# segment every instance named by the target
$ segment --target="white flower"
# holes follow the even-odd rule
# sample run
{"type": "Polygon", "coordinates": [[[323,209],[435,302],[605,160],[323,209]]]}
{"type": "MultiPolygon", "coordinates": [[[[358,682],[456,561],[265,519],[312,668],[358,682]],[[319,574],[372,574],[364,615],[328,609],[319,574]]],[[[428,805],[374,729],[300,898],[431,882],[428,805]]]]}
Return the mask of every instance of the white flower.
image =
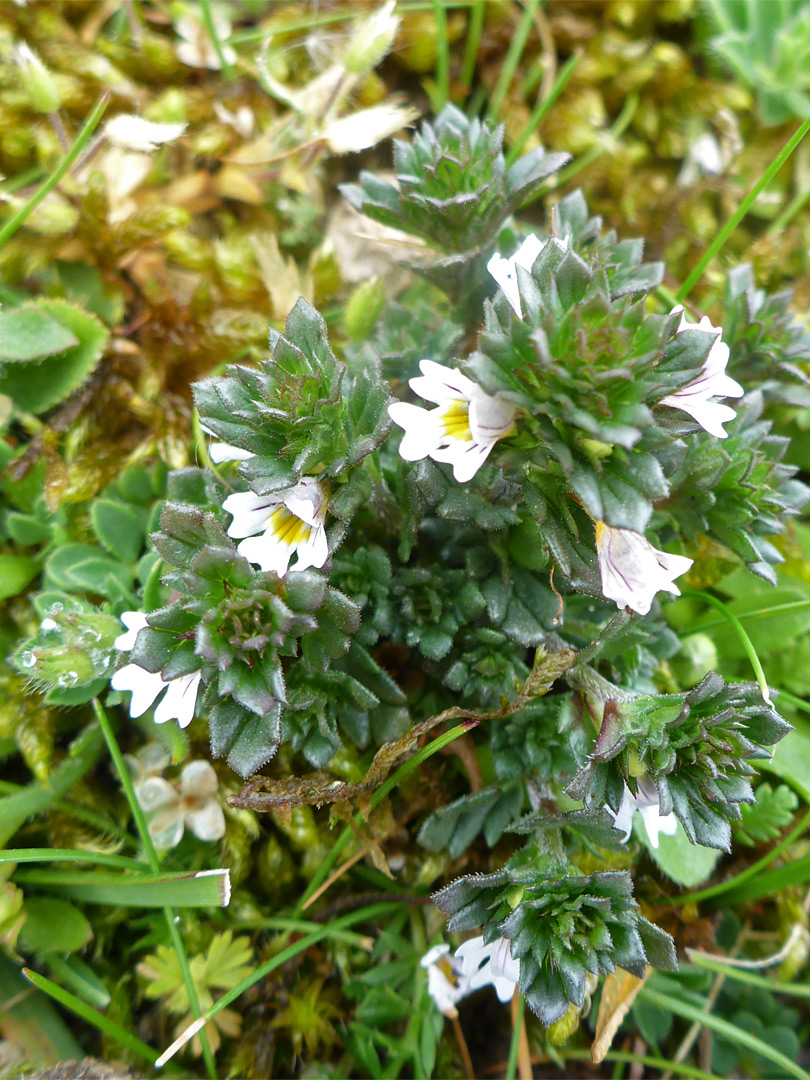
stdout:
{"type": "Polygon", "coordinates": [[[701,373],[694,381],[662,399],[659,403],[680,409],[691,415],[702,428],[715,437],[724,438],[728,436],[723,427],[723,423],[734,419],[736,414],[733,408],[710,399],[717,397],[741,397],[744,393],[743,387],[725,373],[729,357],[729,348],[721,339],[721,330],[713,326],[705,315],[696,327],[687,323],[680,306],[673,309],[673,313],[681,310],[681,321],[677,332],[694,328],[718,334],[703,365],[701,373]]]}
{"type": "Polygon", "coordinates": [[[420,115],[418,110],[408,105],[394,104],[387,103],[369,107],[349,115],[332,120],[324,127],[322,135],[331,151],[336,154],[344,154],[363,151],[390,137],[402,128],[416,120],[420,115]]]}
{"type": "MultiPolygon", "coordinates": [[[[518,266],[529,273],[545,243],[536,234],[530,234],[511,257],[506,258],[498,253],[493,254],[487,265],[487,269],[500,287],[518,317],[522,317],[522,309],[517,277],[518,266]]],[[[552,236],[550,241],[563,251],[568,250],[568,240],[552,236]]]]}
{"type": "Polygon", "coordinates": [[[108,121],[104,129],[104,135],[115,145],[126,150],[149,153],[157,149],[160,145],[177,139],[186,129],[187,123],[159,123],[150,121],[138,116],[121,114],[108,121]]]}
{"type": "Polygon", "coordinates": [[[469,980],[469,990],[473,991],[486,985],[493,985],[500,1001],[505,1003],[511,1000],[520,975],[520,963],[512,957],[510,949],[511,942],[503,937],[485,946],[481,935],[463,943],[456,951],[456,957],[462,960],[462,975],[469,980]]]}
{"type": "Polygon", "coordinates": [[[265,571],[274,571],[280,578],[286,574],[293,554],[298,554],[293,569],[298,570],[323,566],[328,556],[328,547],[325,527],[326,495],[320,483],[315,478],[303,478],[296,486],[285,493],[265,496],[260,496],[251,491],[231,494],[223,503],[223,508],[234,516],[227,535],[243,539],[237,549],[241,555],[265,571]]]}
{"type": "Polygon", "coordinates": [[[201,672],[197,671],[166,682],[159,673],[151,673],[137,664],[129,664],[116,671],[111,680],[111,686],[117,691],[131,691],[130,716],[136,718],[147,711],[161,692],[166,688],[166,693],[155,711],[154,719],[157,724],[176,718],[181,728],[187,727],[193,718],[201,676],[201,672]]]}
{"type": "Polygon", "coordinates": [[[218,101],[213,104],[214,113],[221,122],[231,127],[244,139],[250,138],[255,128],[255,116],[253,110],[248,106],[239,106],[234,114],[218,101]]]}
{"type": "MultiPolygon", "coordinates": [[[[130,663],[116,671],[111,680],[111,685],[114,690],[131,692],[130,717],[137,718],[147,711],[165,688],[166,692],[155,712],[155,723],[163,723],[171,719],[177,719],[180,727],[187,727],[193,719],[202,672],[197,671],[166,682],[159,673],[153,673],[134,663],[130,663]]],[[[125,612],[121,617],[128,631],[115,639],[114,646],[121,651],[130,651],[134,646],[139,631],[149,624],[143,612],[125,612]]]]}
{"type": "Polygon", "coordinates": [[[120,651],[131,651],[134,646],[139,631],[148,625],[147,616],[142,612],[126,611],[119,617],[127,628],[127,632],[117,637],[114,642],[114,647],[120,651]]]}
{"type": "Polygon", "coordinates": [[[205,433],[211,436],[216,440],[209,446],[209,455],[212,461],[217,464],[229,461],[236,461],[247,460],[255,456],[254,453],[240,448],[234,445],[218,440],[214,432],[204,425],[200,424],[201,430],[205,433]]]}
{"type": "Polygon", "coordinates": [[[702,176],[711,175],[718,175],[723,172],[725,163],[719,142],[711,132],[706,131],[693,140],[687,149],[682,168],[677,179],[678,186],[690,186],[698,181],[702,176]]]}
{"type": "MultiPolygon", "coordinates": [[[[179,60],[188,66],[213,70],[220,70],[222,65],[208,30],[200,18],[188,12],[175,21],[174,26],[176,33],[185,40],[175,48],[179,60]]],[[[235,64],[237,56],[233,48],[224,43],[230,38],[232,28],[230,20],[221,13],[214,12],[212,20],[217,37],[222,44],[223,56],[228,64],[235,64]]]]}
{"type": "Polygon", "coordinates": [[[139,786],[146,780],[156,776],[160,776],[171,761],[171,756],[166,747],[157,742],[148,742],[132,755],[125,755],[124,759],[127,764],[136,792],[139,786]]]}
{"type": "Polygon", "coordinates": [[[443,944],[432,947],[420,960],[420,965],[428,971],[428,993],[440,1011],[451,1019],[457,1016],[456,1003],[469,994],[469,980],[462,975],[462,962],[457,958],[448,956],[450,945],[443,944]]]}
{"type": "Polygon", "coordinates": [[[429,411],[410,404],[398,402],[388,406],[390,418],[406,431],[398,451],[405,460],[412,461],[430,456],[433,460],[452,464],[455,479],[461,483],[470,480],[484,463],[496,442],[510,434],[514,429],[517,410],[511,403],[497,396],[491,396],[458,371],[428,360],[422,360],[419,365],[423,375],[410,380],[411,388],[423,398],[436,403],[440,407],[429,411]]]}
{"type": "Polygon", "coordinates": [[[670,836],[674,835],[677,829],[677,819],[674,813],[660,814],[659,794],[656,786],[651,780],[638,779],[638,792],[635,796],[625,783],[622,799],[618,811],[614,811],[608,806],[604,807],[614,819],[614,828],[625,833],[621,843],[627,843],[631,834],[633,817],[636,812],[640,813],[649,839],[654,849],[659,847],[659,833],[670,836]]]}
{"type": "Polygon", "coordinates": [[[658,550],[641,534],[631,530],[612,527],[602,522],[596,522],[596,543],[603,594],[621,608],[628,607],[644,616],[649,612],[654,597],[658,591],[666,591],[679,596],[680,592],[673,580],[687,572],[694,562],[690,559],[658,550]]]}
{"type": "Polygon", "coordinates": [[[199,840],[210,841],[221,839],[225,832],[225,821],[222,808],[217,798],[217,775],[208,761],[198,760],[185,765],[180,775],[180,790],[160,776],[149,776],[136,787],[136,796],[140,805],[149,818],[149,831],[157,849],[167,849],[178,845],[187,826],[199,840]]]}

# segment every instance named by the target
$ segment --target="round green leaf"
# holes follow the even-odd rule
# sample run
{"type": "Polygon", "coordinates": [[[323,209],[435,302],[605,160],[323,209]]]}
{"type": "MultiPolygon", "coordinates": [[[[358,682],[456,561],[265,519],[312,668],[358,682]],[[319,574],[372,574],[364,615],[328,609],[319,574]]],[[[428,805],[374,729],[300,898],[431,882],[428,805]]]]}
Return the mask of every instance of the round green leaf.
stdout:
{"type": "Polygon", "coordinates": [[[23,910],[27,918],[21,929],[17,944],[22,951],[42,955],[50,953],[68,954],[79,950],[92,939],[93,933],[90,923],[80,910],[66,900],[35,896],[26,899],[23,910]]]}

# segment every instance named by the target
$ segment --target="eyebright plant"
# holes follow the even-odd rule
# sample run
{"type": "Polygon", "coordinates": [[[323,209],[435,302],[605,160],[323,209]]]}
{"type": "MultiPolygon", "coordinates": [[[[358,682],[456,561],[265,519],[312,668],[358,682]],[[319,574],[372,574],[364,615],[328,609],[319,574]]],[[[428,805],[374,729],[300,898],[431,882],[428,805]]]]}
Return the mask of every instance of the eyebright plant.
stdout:
{"type": "MultiPolygon", "coordinates": [[[[131,714],[208,729],[211,754],[251,781],[233,802],[260,812],[363,797],[450,707],[479,722],[475,738],[488,766],[486,783],[428,814],[417,835],[425,850],[461,857],[479,836],[500,854],[490,873],[466,874],[434,894],[450,932],[478,931],[451,956],[442,943],[423,958],[434,998],[448,1016],[462,997],[489,983],[507,1001],[515,985],[544,1025],[585,1008],[598,978],[618,967],[635,974],[676,965],[675,943],[642,915],[625,852],[640,817],[655,851],[681,829],[691,843],[728,851],[743,805],[753,804],[756,765],[790,729],[757,683],[728,683],[714,671],[696,685],[674,685],[668,662],[680,645],[662,618],[666,602],[705,564],[707,550],[772,582],[782,556],[775,540],[810,495],[782,460],[787,446],[763,415],[764,403],[797,391],[796,361],[807,357],[783,302],[763,297],[739,274],[730,285],[729,331],[655,299],[664,266],[644,260],[644,242],[605,231],[578,191],[559,201],[547,234],[526,236],[512,214],[567,157],[535,151],[506,169],[501,132],[449,108],[395,150],[396,186],[368,172],[343,192],[358,210],[426,241],[420,281],[406,301],[383,306],[368,340],[330,341],[324,317],[300,298],[257,367],[235,365],[193,387],[202,430],[210,437],[210,465],[173,472],[139,581],[102,595],[93,588],[74,620],[119,616],[127,633],[105,631],[109,660],[126,654],[110,685],[131,714]],[[365,780],[343,783],[325,769],[340,751],[379,750],[365,780]],[[285,742],[315,771],[287,780],[255,775],[285,742]],[[425,314],[425,328],[407,315],[409,305],[425,314]]],[[[170,806],[174,832],[196,820],[175,804],[170,806]]],[[[47,684],[42,653],[30,648],[37,677],[47,684]]]]}

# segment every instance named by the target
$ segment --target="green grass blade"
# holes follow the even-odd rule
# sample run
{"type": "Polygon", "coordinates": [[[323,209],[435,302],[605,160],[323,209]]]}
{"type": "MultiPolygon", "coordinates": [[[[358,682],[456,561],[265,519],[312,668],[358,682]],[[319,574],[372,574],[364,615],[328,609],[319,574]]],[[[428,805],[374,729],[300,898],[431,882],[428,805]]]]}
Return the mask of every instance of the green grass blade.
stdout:
{"type": "Polygon", "coordinates": [[[29,982],[76,1015],[119,1043],[132,1053],[154,1066],[158,1059],[158,1053],[136,1036],[128,1031],[69,991],[59,986],[46,977],[27,968],[23,968],[22,973],[29,982]]]}
{"type": "Polygon", "coordinates": [[[37,783],[33,783],[13,794],[0,799],[0,847],[4,846],[28,818],[49,808],[94,766],[101,754],[103,741],[100,730],[95,724],[91,724],[81,732],[69,748],[67,757],[57,766],[49,777],[47,786],[37,783]]]}
{"type": "Polygon", "coordinates": [[[449,93],[449,74],[450,56],[444,0],[433,0],[433,10],[436,27],[436,61],[434,107],[436,112],[440,112],[447,102],[449,93]]]}
{"type": "MultiPolygon", "coordinates": [[[[442,734],[418,751],[374,791],[371,800],[371,810],[375,809],[386,795],[404,779],[407,775],[435,753],[470,729],[470,722],[465,722],[442,734]]],[[[313,877],[296,905],[296,912],[300,913],[310,896],[314,894],[327,877],[354,834],[351,828],[347,826],[339,837],[313,877]]],[[[359,813],[354,816],[358,825],[362,825],[362,819],[359,813]]]]}
{"type": "Polygon", "coordinates": [[[734,631],[747,655],[753,669],[763,697],[770,704],[770,696],[767,681],[760,660],[748,635],[737,616],[730,609],[727,605],[707,592],[698,590],[682,589],[682,596],[700,599],[721,612],[734,631]]]}
{"type": "Polygon", "coordinates": [[[219,39],[216,28],[210,4],[210,0],[200,0],[200,8],[203,22],[210,37],[220,64],[223,74],[228,81],[231,81],[234,77],[233,67],[227,59],[224,50],[222,43],[219,39]]]}
{"type": "Polygon", "coordinates": [[[98,852],[68,849],[30,848],[28,849],[7,849],[0,852],[0,863],[73,862],[81,862],[132,870],[146,870],[146,866],[140,861],[123,856],[98,852]]]}
{"type": "Polygon", "coordinates": [[[642,998],[651,1004],[692,1022],[706,1027],[738,1046],[744,1046],[776,1065],[783,1071],[776,1075],[796,1077],[800,1080],[810,1080],[810,1074],[777,1050],[748,1032],[709,1012],[698,1008],[673,996],[656,991],[646,986],[641,991],[642,998]]]}
{"type": "Polygon", "coordinates": [[[640,101],[639,95],[634,92],[629,94],[619,114],[613,124],[599,144],[565,167],[547,181],[530,196],[521,206],[527,206],[543,197],[572,178],[602,156],[621,136],[633,120],[640,101]]]}
{"type": "Polygon", "coordinates": [[[106,91],[101,97],[84,122],[74,142],[60,163],[30,198],[0,228],[0,248],[4,245],[17,231],[34,209],[40,204],[59,182],[80,155],[103,116],[110,98],[110,92],[106,91]]]}
{"type": "MultiPolygon", "coordinates": [[[[742,612],[736,617],[740,621],[757,621],[787,613],[798,612],[810,609],[810,600],[797,600],[775,605],[758,608],[746,612],[742,612]]],[[[699,624],[695,627],[696,631],[709,632],[724,625],[725,619],[721,620],[714,620],[699,624]]]]}
{"type": "MultiPolygon", "coordinates": [[[[98,699],[93,699],[93,707],[125,794],[148,860],[155,875],[159,874],[160,862],[150,834],[144,813],[136,797],[131,777],[107,716],[98,699]]],[[[163,913],[169,936],[180,966],[192,1013],[196,1020],[202,1013],[185,946],[171,905],[164,899],[163,913]]],[[[210,1080],[216,1080],[217,1072],[207,1033],[201,1029],[200,1038],[206,1071],[210,1080]]],[[[230,901],[230,887],[228,883],[228,893],[224,907],[230,901]]]]}
{"type": "Polygon", "coordinates": [[[11,962],[4,952],[0,952],[0,1013],[4,1027],[4,1036],[9,1039],[13,1030],[13,1041],[22,1052],[28,1065],[38,1070],[58,1066],[61,1061],[81,1059],[83,1052],[61,1015],[48,998],[40,994],[32,993],[30,986],[21,975],[19,967],[11,962]]]}
{"type": "Polygon", "coordinates": [[[680,302],[686,297],[745,216],[759,195],[768,185],[801,142],[810,129],[810,117],[808,117],[797,130],[742,201],[735,212],[719,232],[681,287],[677,295],[680,302]]]}
{"type": "Polygon", "coordinates": [[[505,1074],[505,1080],[515,1080],[521,1033],[523,1028],[525,1009],[525,1000],[519,993],[517,1001],[517,1005],[514,1020],[506,1071],[505,1074]]]}
{"type": "Polygon", "coordinates": [[[323,926],[288,946],[254,971],[231,990],[225,994],[199,1019],[189,1026],[181,1035],[161,1056],[155,1064],[159,1069],[178,1052],[212,1019],[223,1009],[229,1006],[254,984],[291,959],[320,941],[334,936],[335,932],[362,921],[370,921],[394,912],[401,906],[401,902],[388,901],[374,904],[336,919],[331,923],[323,926]]]}
{"type": "Polygon", "coordinates": [[[540,0],[527,0],[518,27],[507,52],[498,80],[491,96],[487,116],[490,121],[497,122],[502,105],[513,79],[521,59],[534,19],[540,0]]]}
{"type": "Polygon", "coordinates": [[[795,708],[805,712],[810,713],[810,703],[805,702],[800,698],[786,691],[780,689],[778,693],[779,695],[779,699],[784,701],[787,704],[795,708]]]}
{"type": "Polygon", "coordinates": [[[507,155],[506,163],[509,167],[521,154],[527,142],[559,97],[580,61],[582,54],[581,50],[572,55],[560,70],[547,96],[536,105],[523,131],[507,155]]]}
{"type": "Polygon", "coordinates": [[[794,885],[804,885],[810,881],[810,856],[806,856],[777,868],[766,871],[737,885],[725,893],[723,904],[736,904],[762,898],[794,885]]]}
{"type": "Polygon", "coordinates": [[[652,902],[673,905],[698,902],[731,892],[745,882],[755,877],[800,837],[810,826],[810,811],[807,811],[790,832],[767,854],[738,874],[726,881],[699,891],[682,895],[678,897],[656,900],[652,902]]]}
{"type": "Polygon", "coordinates": [[[690,959],[693,964],[711,971],[722,974],[730,979],[767,990],[771,992],[810,1000],[810,985],[792,982],[788,983],[770,979],[753,971],[739,968],[724,962],[719,958],[715,960],[699,954],[690,953],[690,959]]]}
{"type": "Polygon", "coordinates": [[[460,80],[465,89],[469,90],[473,81],[483,27],[485,11],[485,0],[474,0],[469,16],[469,20],[460,80]]]}
{"type": "Polygon", "coordinates": [[[67,988],[74,992],[89,1005],[102,1010],[107,1008],[111,1001],[111,996],[107,988],[89,967],[75,953],[65,958],[52,953],[45,959],[51,973],[67,988]]]}
{"type": "MultiPolygon", "coordinates": [[[[663,1072],[668,1071],[678,1076],[682,1076],[690,1080],[726,1080],[714,1074],[709,1073],[686,1062],[677,1062],[673,1060],[621,1051],[609,1051],[605,1057],[604,1061],[626,1064],[640,1064],[663,1072]]],[[[591,1050],[569,1050],[564,1047],[563,1052],[565,1059],[591,1061],[591,1050]]]]}
{"type": "Polygon", "coordinates": [[[226,907],[230,899],[230,871],[225,869],[169,874],[109,874],[93,871],[65,871],[49,869],[45,870],[23,870],[15,872],[14,881],[19,884],[50,886],[60,893],[87,903],[131,907],[226,907]]]}

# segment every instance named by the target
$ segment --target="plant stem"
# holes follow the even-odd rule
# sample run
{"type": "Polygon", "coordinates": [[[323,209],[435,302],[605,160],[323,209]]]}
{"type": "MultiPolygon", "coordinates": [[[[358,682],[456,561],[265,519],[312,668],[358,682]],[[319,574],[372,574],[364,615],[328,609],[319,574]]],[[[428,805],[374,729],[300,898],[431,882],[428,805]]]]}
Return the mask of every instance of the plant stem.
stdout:
{"type": "Polygon", "coordinates": [[[698,590],[682,589],[682,596],[700,599],[721,612],[733,629],[744,649],[753,669],[763,697],[767,704],[771,704],[768,684],[760,661],[752,642],[747,634],[740,621],[727,605],[707,592],[698,590]]]}
{"type": "Polygon", "coordinates": [[[449,89],[449,44],[445,9],[443,0],[433,0],[433,11],[436,29],[436,69],[435,80],[436,88],[434,100],[434,110],[438,112],[447,104],[449,89]]]}
{"type": "Polygon", "coordinates": [[[695,903],[718,896],[732,890],[756,875],[778,857],[810,827],[810,809],[805,814],[783,840],[764,856],[741,872],[728,880],[702,890],[677,897],[659,901],[654,901],[673,905],[678,905],[686,903],[695,903]]]}
{"type": "MultiPolygon", "coordinates": [[[[431,756],[463,734],[468,730],[468,725],[462,724],[442,734],[418,751],[374,791],[371,800],[371,810],[375,809],[386,795],[400,783],[403,778],[431,756]]],[[[339,837],[311,880],[307,888],[300,898],[295,910],[298,915],[310,897],[326,878],[342,852],[353,836],[352,829],[347,826],[339,837]]],[[[358,812],[355,816],[358,824],[362,824],[362,819],[358,812]]]]}
{"type": "Polygon", "coordinates": [[[210,37],[222,69],[223,74],[229,82],[234,78],[234,73],[232,65],[227,60],[223,46],[219,39],[210,4],[210,0],[200,0],[200,6],[203,22],[207,30],[210,37]]]}
{"type": "Polygon", "coordinates": [[[474,76],[484,21],[485,9],[485,0],[475,0],[470,12],[469,21],[460,82],[468,91],[471,86],[474,76]]]}
{"type": "Polygon", "coordinates": [[[10,849],[0,851],[0,864],[9,862],[16,863],[57,862],[80,862],[126,869],[143,871],[147,868],[141,861],[122,856],[100,852],[66,849],[38,848],[10,849]]]}
{"type": "Polygon", "coordinates": [[[218,999],[202,1018],[190,1025],[161,1056],[155,1064],[159,1069],[169,1060],[200,1031],[204,1024],[213,1019],[217,1014],[236,1000],[249,988],[291,959],[323,939],[331,937],[333,933],[358,922],[371,920],[394,911],[400,906],[399,902],[388,901],[378,903],[348,914],[312,932],[284,949],[254,971],[231,990],[218,999]]]}
{"type": "Polygon", "coordinates": [[[513,1011],[513,1028],[508,1059],[505,1075],[505,1080],[515,1080],[520,1043],[524,1020],[525,999],[518,993],[517,998],[513,1011]]]}
{"type": "MultiPolygon", "coordinates": [[[[149,863],[154,873],[160,873],[160,862],[150,834],[145,816],[136,796],[130,775],[106,713],[98,700],[93,699],[93,708],[123,788],[149,863]]],[[[201,1015],[201,1009],[183,941],[175,919],[174,909],[167,906],[162,909],[167,927],[182,973],[192,1013],[197,1021],[201,1015]]],[[[217,1071],[207,1034],[203,1028],[199,1031],[205,1065],[210,1080],[217,1080],[217,1071]]]]}
{"type": "Polygon", "coordinates": [[[771,182],[810,129],[810,116],[801,125],[742,201],[735,212],[720,231],[681,287],[677,295],[680,302],[685,298],[743,219],[761,192],[771,182]]]}
{"type": "Polygon", "coordinates": [[[490,103],[487,115],[489,120],[493,122],[497,121],[504,99],[511,85],[533,25],[535,13],[539,5],[540,0],[527,0],[520,22],[508,50],[497,82],[490,99],[490,103]]]}
{"type": "Polygon", "coordinates": [[[27,968],[22,968],[22,974],[29,982],[80,1018],[92,1025],[153,1066],[159,1055],[146,1043],[73,994],[44,976],[27,968]]]}
{"type": "Polygon", "coordinates": [[[59,182],[70,168],[86,145],[102,117],[110,98],[110,92],[108,91],[101,96],[82,126],[72,146],[60,163],[31,197],[5,223],[0,229],[0,248],[4,245],[17,231],[34,209],[40,204],[59,182]]]}
{"type": "Polygon", "coordinates": [[[582,50],[578,50],[568,60],[560,70],[547,96],[537,103],[523,131],[509,152],[506,158],[506,163],[508,167],[519,157],[532,134],[536,130],[559,97],[582,57],[582,50]]]}
{"type": "Polygon", "coordinates": [[[47,787],[36,782],[0,800],[0,846],[5,844],[29,817],[51,807],[94,766],[101,754],[103,743],[99,729],[94,723],[83,730],[70,746],[67,757],[58,765],[49,778],[47,787]]]}

